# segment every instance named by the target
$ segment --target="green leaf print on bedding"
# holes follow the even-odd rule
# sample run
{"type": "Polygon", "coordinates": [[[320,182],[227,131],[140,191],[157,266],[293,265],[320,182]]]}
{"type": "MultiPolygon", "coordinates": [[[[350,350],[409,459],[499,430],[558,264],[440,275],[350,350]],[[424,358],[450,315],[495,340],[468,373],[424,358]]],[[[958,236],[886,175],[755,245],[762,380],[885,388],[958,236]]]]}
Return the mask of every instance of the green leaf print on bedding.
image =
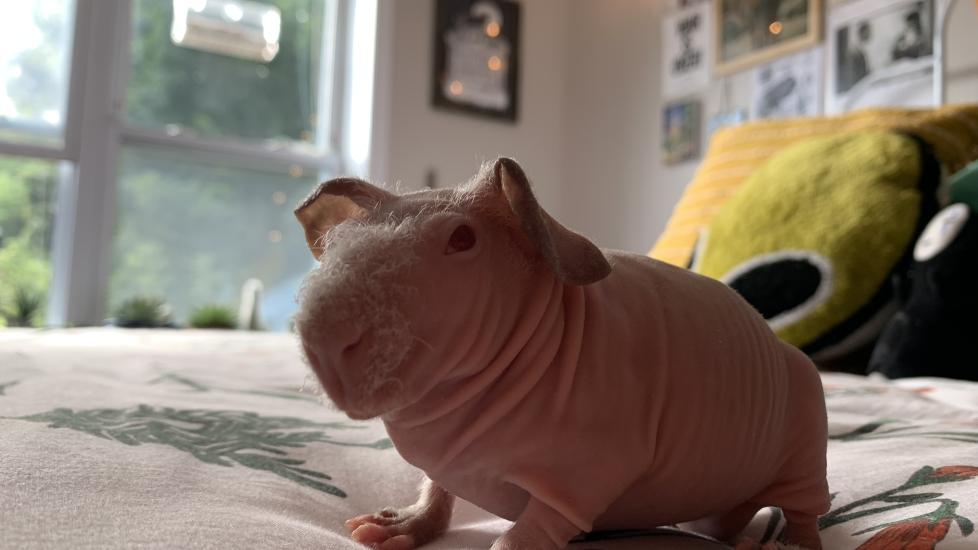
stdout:
{"type": "Polygon", "coordinates": [[[256,470],[266,471],[308,487],[339,497],[345,497],[347,493],[329,482],[329,475],[301,467],[305,461],[287,457],[287,449],[304,447],[312,443],[319,443],[384,450],[392,447],[391,440],[384,438],[368,444],[338,440],[328,435],[327,430],[347,430],[361,427],[340,422],[320,423],[292,417],[269,417],[246,411],[188,410],[140,405],[135,408],[76,410],[63,408],[19,418],[27,421],[48,423],[49,428],[67,428],[133,446],[145,444],[163,444],[188,453],[205,463],[229,467],[235,464],[256,470]]]}
{"type": "Polygon", "coordinates": [[[15,381],[8,382],[3,384],[0,384],[0,396],[4,396],[7,389],[16,385],[20,382],[19,380],[15,380],[15,381]]]}
{"type": "Polygon", "coordinates": [[[306,393],[301,393],[302,390],[290,391],[248,390],[231,389],[208,386],[198,381],[186,377],[171,373],[156,378],[148,382],[149,385],[155,385],[163,383],[170,383],[175,384],[184,388],[188,391],[197,393],[214,391],[247,395],[257,395],[259,396],[293,400],[301,400],[315,402],[320,401],[317,396],[306,393]]]}
{"type": "Polygon", "coordinates": [[[837,434],[830,434],[828,438],[831,441],[841,441],[845,442],[903,438],[916,438],[937,439],[969,443],[978,443],[978,430],[930,430],[928,426],[911,424],[903,421],[884,419],[862,425],[848,432],[837,434]]]}
{"type": "Polygon", "coordinates": [[[978,476],[978,467],[969,465],[950,465],[937,468],[924,466],[913,472],[903,484],[834,508],[818,520],[820,530],[867,517],[878,516],[881,523],[850,533],[854,536],[875,532],[871,538],[860,545],[857,550],[884,550],[892,548],[932,548],[946,537],[952,524],[957,523],[962,537],[969,537],[974,531],[974,524],[972,520],[957,513],[959,502],[944,496],[935,485],[970,481],[978,476]],[[882,519],[892,517],[894,511],[919,510],[922,505],[933,505],[932,512],[885,521],[882,519]],[[920,487],[929,487],[921,492],[920,487]]]}

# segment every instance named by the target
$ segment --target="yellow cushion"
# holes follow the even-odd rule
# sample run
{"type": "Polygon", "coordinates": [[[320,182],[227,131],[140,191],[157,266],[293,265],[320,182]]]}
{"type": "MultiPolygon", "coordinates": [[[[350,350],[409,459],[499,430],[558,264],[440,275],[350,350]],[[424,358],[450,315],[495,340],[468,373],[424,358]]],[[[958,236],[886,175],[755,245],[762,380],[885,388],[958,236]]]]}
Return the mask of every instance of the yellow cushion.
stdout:
{"type": "Polygon", "coordinates": [[[978,157],[978,103],[931,109],[905,109],[889,108],[867,109],[832,117],[801,118],[760,121],[718,131],[713,137],[703,162],[675,208],[665,230],[648,255],[679,266],[687,265],[700,230],[709,225],[716,214],[742,183],[769,158],[786,147],[810,138],[866,130],[901,130],[918,136],[930,144],[939,160],[953,173],[978,157]]]}

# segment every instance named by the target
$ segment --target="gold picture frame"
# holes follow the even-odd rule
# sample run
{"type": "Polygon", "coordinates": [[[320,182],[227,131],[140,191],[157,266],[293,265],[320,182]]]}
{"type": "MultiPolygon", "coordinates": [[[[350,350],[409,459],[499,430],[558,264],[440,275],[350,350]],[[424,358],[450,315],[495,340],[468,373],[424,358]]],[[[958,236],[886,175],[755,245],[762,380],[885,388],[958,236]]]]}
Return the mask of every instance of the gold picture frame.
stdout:
{"type": "Polygon", "coordinates": [[[813,46],[821,41],[823,26],[823,0],[715,0],[714,51],[714,71],[721,75],[728,75],[813,46]]]}

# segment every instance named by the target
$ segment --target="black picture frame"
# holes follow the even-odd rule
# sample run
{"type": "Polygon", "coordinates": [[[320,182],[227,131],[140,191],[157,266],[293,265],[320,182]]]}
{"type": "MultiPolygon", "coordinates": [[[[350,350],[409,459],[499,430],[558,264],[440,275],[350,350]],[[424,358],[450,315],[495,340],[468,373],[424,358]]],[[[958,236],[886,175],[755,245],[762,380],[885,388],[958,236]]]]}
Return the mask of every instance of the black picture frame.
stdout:
{"type": "Polygon", "coordinates": [[[435,108],[464,113],[497,120],[515,123],[518,119],[519,105],[520,36],[521,5],[513,0],[437,0],[434,33],[434,58],[431,82],[431,102],[435,108]]]}

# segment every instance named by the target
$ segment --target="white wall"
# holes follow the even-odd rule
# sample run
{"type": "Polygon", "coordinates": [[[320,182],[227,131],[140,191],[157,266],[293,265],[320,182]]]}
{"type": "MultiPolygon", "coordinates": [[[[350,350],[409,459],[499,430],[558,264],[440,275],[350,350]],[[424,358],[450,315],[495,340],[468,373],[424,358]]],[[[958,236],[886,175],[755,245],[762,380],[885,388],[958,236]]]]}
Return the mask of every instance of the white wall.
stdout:
{"type": "Polygon", "coordinates": [[[660,174],[659,129],[659,19],[669,3],[659,0],[567,0],[569,12],[564,44],[567,60],[567,81],[564,114],[567,126],[563,151],[565,178],[565,208],[568,224],[584,233],[603,246],[646,252],[661,229],[659,222],[667,217],[681,187],[662,181],[669,174],[660,174]]]}
{"type": "Polygon", "coordinates": [[[971,0],[957,0],[948,17],[947,40],[946,92],[948,103],[973,102],[978,101],[978,3],[971,0]]]}

